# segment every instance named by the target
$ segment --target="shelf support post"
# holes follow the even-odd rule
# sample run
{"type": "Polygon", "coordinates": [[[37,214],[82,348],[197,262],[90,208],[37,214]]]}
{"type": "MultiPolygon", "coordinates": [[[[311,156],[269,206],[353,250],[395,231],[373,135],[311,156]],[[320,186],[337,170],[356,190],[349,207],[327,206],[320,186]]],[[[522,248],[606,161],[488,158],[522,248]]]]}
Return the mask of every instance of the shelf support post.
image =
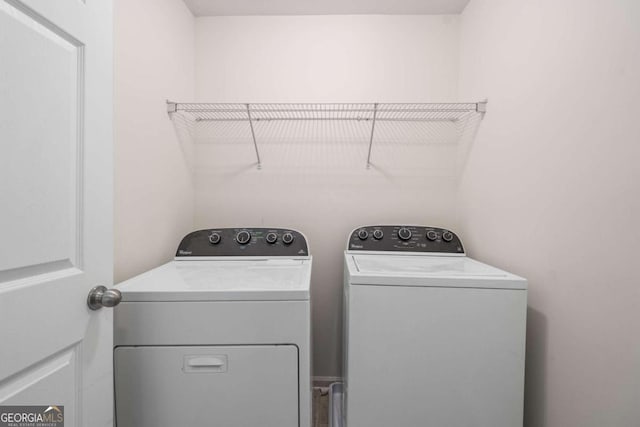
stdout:
{"type": "Polygon", "coordinates": [[[371,166],[371,162],[370,161],[371,157],[372,147],[374,136],[377,112],[378,107],[378,103],[374,103],[373,115],[371,131],[369,145],[367,160],[367,168],[368,170],[371,166]]]}
{"type": "Polygon", "coordinates": [[[257,144],[254,128],[251,113],[250,105],[248,102],[246,105],[248,118],[249,120],[250,128],[257,159],[257,169],[261,169],[261,161],[257,144]]]}

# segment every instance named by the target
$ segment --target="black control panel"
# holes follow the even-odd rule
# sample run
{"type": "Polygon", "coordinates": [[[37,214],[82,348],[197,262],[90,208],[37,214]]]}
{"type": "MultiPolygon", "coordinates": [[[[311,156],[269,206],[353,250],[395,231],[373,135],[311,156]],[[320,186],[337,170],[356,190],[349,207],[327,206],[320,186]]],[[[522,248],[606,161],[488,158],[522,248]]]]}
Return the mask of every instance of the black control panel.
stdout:
{"type": "Polygon", "coordinates": [[[353,251],[384,251],[407,252],[428,252],[464,254],[464,249],[461,241],[456,234],[449,230],[440,228],[423,226],[383,225],[363,226],[355,229],[349,237],[348,250],[353,251]]]}
{"type": "Polygon", "coordinates": [[[222,228],[218,229],[209,229],[192,232],[183,238],[176,253],[176,257],[238,256],[283,256],[292,257],[309,255],[307,241],[301,233],[292,229],[269,228],[222,228]]]}

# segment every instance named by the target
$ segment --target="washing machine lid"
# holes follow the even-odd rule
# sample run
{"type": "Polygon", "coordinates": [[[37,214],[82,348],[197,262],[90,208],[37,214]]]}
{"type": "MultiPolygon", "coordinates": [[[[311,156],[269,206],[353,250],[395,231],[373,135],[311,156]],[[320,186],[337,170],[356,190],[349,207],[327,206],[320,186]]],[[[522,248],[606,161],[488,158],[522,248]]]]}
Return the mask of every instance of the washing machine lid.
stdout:
{"type": "Polygon", "coordinates": [[[173,261],[121,283],[117,287],[122,293],[122,302],[187,301],[258,301],[281,300],[309,300],[311,258],[305,259],[253,259],[190,261],[173,261]]]}
{"type": "Polygon", "coordinates": [[[355,285],[410,286],[441,287],[462,287],[501,289],[527,289],[527,283],[525,279],[507,272],[464,256],[443,256],[415,255],[363,254],[351,253],[347,251],[344,256],[349,275],[349,283],[355,285]]]}

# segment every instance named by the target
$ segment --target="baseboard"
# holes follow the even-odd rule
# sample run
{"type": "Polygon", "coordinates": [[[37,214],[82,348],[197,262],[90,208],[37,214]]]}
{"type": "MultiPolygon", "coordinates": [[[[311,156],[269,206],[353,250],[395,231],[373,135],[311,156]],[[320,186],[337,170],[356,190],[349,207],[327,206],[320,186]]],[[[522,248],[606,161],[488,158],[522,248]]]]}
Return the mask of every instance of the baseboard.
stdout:
{"type": "Polygon", "coordinates": [[[343,382],[343,378],[342,377],[332,376],[313,376],[312,379],[312,383],[313,387],[319,387],[324,388],[329,387],[329,385],[335,382],[343,382]]]}

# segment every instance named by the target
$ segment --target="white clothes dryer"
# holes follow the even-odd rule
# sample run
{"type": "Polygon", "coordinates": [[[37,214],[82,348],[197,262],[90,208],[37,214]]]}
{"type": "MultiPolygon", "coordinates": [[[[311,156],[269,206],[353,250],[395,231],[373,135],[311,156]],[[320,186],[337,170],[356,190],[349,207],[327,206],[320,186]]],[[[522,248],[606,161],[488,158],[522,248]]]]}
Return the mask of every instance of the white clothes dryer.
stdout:
{"type": "Polygon", "coordinates": [[[365,226],[354,230],[349,237],[344,257],[345,265],[344,341],[345,410],[347,427],[405,427],[428,426],[464,427],[515,427],[523,424],[523,408],[527,282],[522,278],[466,257],[461,240],[450,230],[420,226],[365,226]]]}
{"type": "Polygon", "coordinates": [[[203,230],[191,233],[182,240],[173,261],[122,283],[118,287],[122,294],[122,301],[115,311],[114,354],[116,421],[118,427],[187,427],[218,426],[311,427],[310,278],[312,260],[305,237],[295,230],[270,228],[232,228],[203,230]]]}

